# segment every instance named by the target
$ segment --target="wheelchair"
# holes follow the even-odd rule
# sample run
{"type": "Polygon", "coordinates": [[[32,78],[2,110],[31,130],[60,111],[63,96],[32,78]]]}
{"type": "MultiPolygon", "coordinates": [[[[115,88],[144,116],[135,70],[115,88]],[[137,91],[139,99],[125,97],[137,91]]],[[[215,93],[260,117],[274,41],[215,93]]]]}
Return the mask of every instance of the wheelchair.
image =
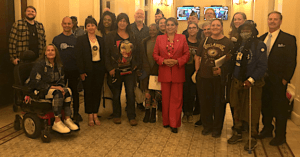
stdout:
{"type": "MultiPolygon", "coordinates": [[[[20,54],[20,63],[14,67],[14,76],[15,84],[13,85],[14,93],[14,108],[20,107],[22,111],[22,115],[16,114],[14,122],[14,129],[19,130],[23,129],[27,137],[34,139],[40,137],[43,142],[48,143],[51,141],[51,128],[54,122],[54,114],[52,110],[52,104],[51,100],[40,99],[34,94],[33,90],[26,86],[25,85],[26,80],[29,78],[32,69],[34,65],[35,55],[33,51],[28,50],[20,54]],[[28,98],[30,98],[31,102],[27,102],[28,98]]],[[[64,120],[64,113],[62,110],[62,117],[64,120]]]]}

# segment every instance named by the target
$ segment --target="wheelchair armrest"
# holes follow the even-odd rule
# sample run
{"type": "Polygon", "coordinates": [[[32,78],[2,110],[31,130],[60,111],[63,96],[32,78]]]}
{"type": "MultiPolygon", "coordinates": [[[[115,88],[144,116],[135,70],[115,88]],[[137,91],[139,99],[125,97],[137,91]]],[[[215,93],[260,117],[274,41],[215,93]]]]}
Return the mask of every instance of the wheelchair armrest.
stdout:
{"type": "Polygon", "coordinates": [[[30,93],[32,90],[30,87],[18,85],[13,85],[12,87],[17,90],[20,90],[26,93],[30,93]]]}

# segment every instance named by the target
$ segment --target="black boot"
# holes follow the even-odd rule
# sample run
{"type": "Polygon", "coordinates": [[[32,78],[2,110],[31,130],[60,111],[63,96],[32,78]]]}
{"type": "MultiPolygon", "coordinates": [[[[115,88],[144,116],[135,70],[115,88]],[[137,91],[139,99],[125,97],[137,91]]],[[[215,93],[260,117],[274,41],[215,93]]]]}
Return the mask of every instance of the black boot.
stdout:
{"type": "Polygon", "coordinates": [[[156,108],[152,108],[151,116],[150,119],[150,123],[155,123],[156,121],[156,108]]]}
{"type": "Polygon", "coordinates": [[[148,123],[150,119],[150,109],[146,109],[145,112],[145,116],[143,120],[144,123],[148,123]]]}

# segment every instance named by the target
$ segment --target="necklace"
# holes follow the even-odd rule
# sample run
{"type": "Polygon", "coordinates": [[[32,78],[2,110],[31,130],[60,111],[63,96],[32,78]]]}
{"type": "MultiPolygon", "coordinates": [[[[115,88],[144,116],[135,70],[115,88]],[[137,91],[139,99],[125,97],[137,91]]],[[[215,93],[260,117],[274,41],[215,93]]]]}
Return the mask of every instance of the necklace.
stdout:
{"type": "Polygon", "coordinates": [[[168,55],[171,55],[170,51],[173,50],[174,50],[174,43],[171,43],[169,37],[168,39],[168,43],[167,41],[166,49],[168,53],[168,55]]]}
{"type": "Polygon", "coordinates": [[[90,37],[90,41],[94,43],[94,41],[95,43],[97,39],[95,38],[91,39],[90,37]]]}

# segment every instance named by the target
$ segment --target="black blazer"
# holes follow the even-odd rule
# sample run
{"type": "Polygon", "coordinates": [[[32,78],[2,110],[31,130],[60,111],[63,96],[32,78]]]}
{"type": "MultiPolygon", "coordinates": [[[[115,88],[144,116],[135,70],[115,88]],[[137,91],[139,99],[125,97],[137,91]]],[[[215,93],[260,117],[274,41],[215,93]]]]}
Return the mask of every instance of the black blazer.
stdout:
{"type": "MultiPolygon", "coordinates": [[[[79,71],[80,74],[87,73],[91,73],[93,72],[92,53],[90,42],[87,34],[80,36],[77,39],[76,46],[75,44],[76,60],[79,71]]],[[[104,41],[102,37],[96,35],[100,48],[100,64],[104,71],[105,69],[105,59],[104,54],[105,46],[104,41]]]]}
{"type": "MultiPolygon", "coordinates": [[[[296,65],[297,53],[297,49],[296,40],[295,36],[291,35],[280,30],[280,31],[274,43],[269,55],[268,60],[268,73],[270,77],[268,78],[274,83],[275,83],[279,81],[281,83],[282,79],[285,79],[289,83],[294,73],[296,65]]],[[[263,41],[264,41],[266,37],[268,34],[268,32],[258,38],[263,41]]]]}

